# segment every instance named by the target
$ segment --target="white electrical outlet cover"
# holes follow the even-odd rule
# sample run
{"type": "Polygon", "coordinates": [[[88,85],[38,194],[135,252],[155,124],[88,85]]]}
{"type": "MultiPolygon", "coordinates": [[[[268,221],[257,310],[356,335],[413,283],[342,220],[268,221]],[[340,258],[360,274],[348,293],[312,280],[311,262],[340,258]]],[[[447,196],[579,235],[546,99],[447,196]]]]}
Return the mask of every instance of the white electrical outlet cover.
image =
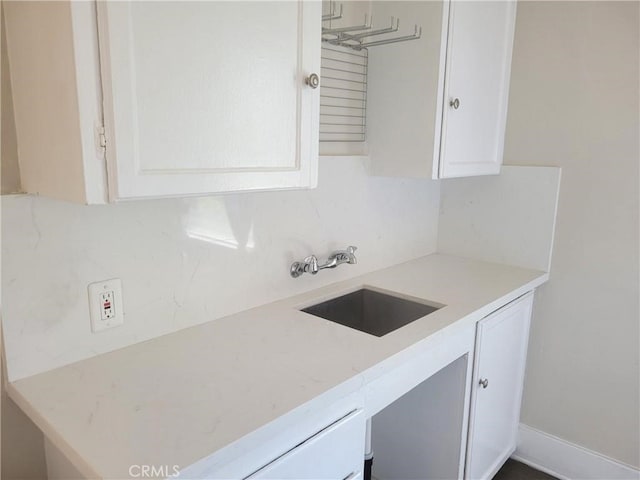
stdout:
{"type": "Polygon", "coordinates": [[[88,285],[89,306],[91,325],[92,331],[95,333],[124,324],[124,316],[122,290],[121,279],[111,279],[94,283],[88,285]],[[101,302],[102,294],[106,292],[113,292],[113,297],[111,309],[113,314],[108,318],[103,319],[101,307],[101,302]]]}

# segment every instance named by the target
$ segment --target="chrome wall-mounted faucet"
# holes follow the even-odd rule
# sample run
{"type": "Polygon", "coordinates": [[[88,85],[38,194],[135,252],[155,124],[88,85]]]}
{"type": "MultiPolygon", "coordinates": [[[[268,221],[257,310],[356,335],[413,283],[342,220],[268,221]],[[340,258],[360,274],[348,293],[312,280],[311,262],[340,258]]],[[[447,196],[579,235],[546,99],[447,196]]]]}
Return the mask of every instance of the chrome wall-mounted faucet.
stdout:
{"type": "Polygon", "coordinates": [[[314,255],[307,257],[301,262],[294,262],[290,268],[290,273],[293,278],[296,278],[300,276],[304,273],[316,274],[321,270],[330,268],[334,268],[343,263],[354,264],[358,263],[354,252],[358,249],[354,246],[350,246],[345,250],[338,250],[331,253],[324,264],[319,265],[317,257],[314,255]]]}

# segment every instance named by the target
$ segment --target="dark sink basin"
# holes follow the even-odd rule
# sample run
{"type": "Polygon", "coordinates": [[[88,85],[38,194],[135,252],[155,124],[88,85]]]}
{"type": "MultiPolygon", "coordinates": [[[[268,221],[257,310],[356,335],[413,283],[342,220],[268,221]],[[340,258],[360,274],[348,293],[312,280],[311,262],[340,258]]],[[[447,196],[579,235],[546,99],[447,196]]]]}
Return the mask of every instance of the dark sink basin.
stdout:
{"type": "Polygon", "coordinates": [[[380,337],[435,311],[440,307],[433,306],[416,302],[364,288],[348,294],[340,296],[303,309],[304,312],[380,337]]]}

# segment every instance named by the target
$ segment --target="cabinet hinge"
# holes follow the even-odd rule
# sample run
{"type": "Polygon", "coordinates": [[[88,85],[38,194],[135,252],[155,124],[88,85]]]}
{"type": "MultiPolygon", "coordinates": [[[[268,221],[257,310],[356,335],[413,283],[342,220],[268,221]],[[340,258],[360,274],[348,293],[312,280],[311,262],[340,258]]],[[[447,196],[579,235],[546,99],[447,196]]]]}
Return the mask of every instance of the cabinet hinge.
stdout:
{"type": "Polygon", "coordinates": [[[100,126],[99,128],[98,126],[98,136],[99,146],[103,148],[106,148],[107,141],[106,140],[105,130],[104,126],[100,126]]]}

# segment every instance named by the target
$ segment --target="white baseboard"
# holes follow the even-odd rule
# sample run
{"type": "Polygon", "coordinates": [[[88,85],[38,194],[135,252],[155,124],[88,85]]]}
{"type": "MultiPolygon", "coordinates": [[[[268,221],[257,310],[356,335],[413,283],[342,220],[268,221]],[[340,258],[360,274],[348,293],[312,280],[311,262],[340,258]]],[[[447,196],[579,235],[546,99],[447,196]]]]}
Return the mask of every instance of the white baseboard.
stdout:
{"type": "Polygon", "coordinates": [[[520,423],[519,427],[517,448],[512,458],[558,478],[562,480],[640,480],[640,470],[636,469],[593,451],[587,449],[520,423]]]}

